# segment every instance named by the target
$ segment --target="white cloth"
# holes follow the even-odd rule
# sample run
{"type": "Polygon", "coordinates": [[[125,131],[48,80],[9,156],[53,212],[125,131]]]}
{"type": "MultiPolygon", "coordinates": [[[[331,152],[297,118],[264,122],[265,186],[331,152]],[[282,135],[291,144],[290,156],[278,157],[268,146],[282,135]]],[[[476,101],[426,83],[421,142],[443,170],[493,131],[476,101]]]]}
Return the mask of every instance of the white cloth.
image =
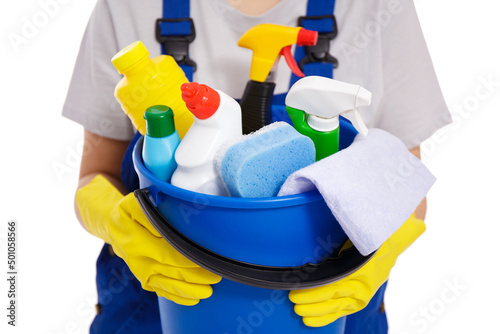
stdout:
{"type": "MultiPolygon", "coordinates": [[[[452,120],[443,99],[412,1],[408,0],[337,0],[335,11],[340,32],[331,45],[331,52],[340,62],[334,74],[336,79],[360,85],[374,93],[371,107],[359,110],[368,126],[382,128],[400,138],[408,148],[417,146],[435,131],[452,120]]],[[[85,33],[62,115],[82,124],[88,130],[114,139],[128,140],[133,136],[134,130],[128,118],[122,111],[113,94],[114,88],[120,77],[109,60],[120,50],[137,39],[143,41],[153,57],[160,54],[160,47],[154,36],[154,23],[162,14],[162,0],[98,0],[85,33]]],[[[190,57],[199,64],[193,79],[221,90],[236,98],[241,97],[249,76],[251,51],[237,46],[238,39],[248,28],[261,23],[272,23],[292,26],[296,25],[298,17],[306,13],[307,0],[283,0],[262,16],[248,16],[237,11],[224,0],[191,0],[191,16],[194,21],[197,35],[190,47],[190,57]]],[[[282,59],[278,68],[276,94],[288,91],[290,71],[282,59]]]]}
{"type": "Polygon", "coordinates": [[[335,217],[353,244],[363,255],[367,255],[377,249],[408,219],[425,196],[436,179],[417,157],[411,154],[399,139],[381,129],[370,129],[367,137],[357,135],[351,146],[294,173],[285,182],[277,196],[282,196],[306,192],[317,188],[335,217]]]}

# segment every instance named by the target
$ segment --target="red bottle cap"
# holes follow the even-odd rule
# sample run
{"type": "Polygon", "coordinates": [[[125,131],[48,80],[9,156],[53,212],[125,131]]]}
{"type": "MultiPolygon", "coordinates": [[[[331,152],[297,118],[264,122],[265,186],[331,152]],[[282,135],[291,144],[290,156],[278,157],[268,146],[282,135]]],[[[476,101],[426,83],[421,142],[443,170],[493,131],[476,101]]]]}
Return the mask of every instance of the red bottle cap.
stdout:
{"type": "Polygon", "coordinates": [[[305,29],[301,29],[298,34],[297,39],[297,45],[300,46],[311,46],[316,45],[318,38],[318,32],[316,31],[309,30],[305,29]]]}
{"type": "Polygon", "coordinates": [[[187,107],[193,114],[197,118],[203,120],[208,118],[212,116],[217,110],[220,104],[220,96],[217,91],[206,85],[201,84],[194,82],[182,84],[181,88],[182,94],[182,98],[185,102],[187,107]]]}

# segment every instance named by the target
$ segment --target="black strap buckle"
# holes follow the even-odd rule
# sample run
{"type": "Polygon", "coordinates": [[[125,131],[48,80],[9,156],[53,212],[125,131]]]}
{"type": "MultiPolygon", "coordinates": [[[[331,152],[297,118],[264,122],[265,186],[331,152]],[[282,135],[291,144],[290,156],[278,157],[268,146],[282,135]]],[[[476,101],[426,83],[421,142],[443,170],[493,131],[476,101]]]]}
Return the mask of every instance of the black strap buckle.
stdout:
{"type": "Polygon", "coordinates": [[[330,42],[336,37],[338,32],[336,19],[334,15],[322,15],[320,16],[303,16],[299,17],[298,24],[299,26],[303,26],[303,21],[308,20],[313,20],[332,19],[333,23],[332,32],[320,32],[318,35],[318,40],[316,45],[312,46],[305,46],[305,52],[306,54],[303,59],[301,59],[298,65],[302,71],[305,64],[316,62],[325,63],[332,63],[334,68],[338,68],[338,60],[333,56],[329,53],[330,46],[330,42]]]}
{"type": "Polygon", "coordinates": [[[179,18],[169,19],[161,18],[156,20],[155,31],[156,40],[163,46],[164,53],[173,57],[179,65],[185,65],[192,66],[195,72],[197,68],[197,64],[193,60],[189,58],[189,44],[195,39],[196,35],[193,19],[189,18],[179,18]],[[190,35],[162,35],[161,30],[161,23],[184,22],[187,21],[190,23],[190,35]]]}

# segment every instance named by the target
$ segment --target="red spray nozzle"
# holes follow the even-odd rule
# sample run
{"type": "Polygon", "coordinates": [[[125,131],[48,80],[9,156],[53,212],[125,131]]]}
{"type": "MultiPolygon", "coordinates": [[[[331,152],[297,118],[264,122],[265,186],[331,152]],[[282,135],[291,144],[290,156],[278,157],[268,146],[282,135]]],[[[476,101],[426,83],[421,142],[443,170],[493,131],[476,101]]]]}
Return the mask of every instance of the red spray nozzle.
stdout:
{"type": "Polygon", "coordinates": [[[316,45],[316,44],[318,40],[318,32],[316,31],[309,30],[305,29],[301,29],[298,34],[297,39],[297,45],[300,46],[311,46],[316,45]]]}
{"type": "Polygon", "coordinates": [[[187,107],[196,118],[204,120],[212,116],[217,110],[220,104],[220,96],[217,91],[206,85],[201,84],[194,82],[182,84],[181,88],[182,94],[182,98],[185,102],[187,107]]]}
{"type": "MultiPolygon", "coordinates": [[[[317,44],[318,38],[318,32],[301,28],[297,35],[297,46],[312,46],[317,44]]],[[[289,67],[296,76],[301,77],[305,76],[299,67],[294,58],[291,52],[291,44],[282,48],[279,55],[283,55],[289,67]]]]}
{"type": "MultiPolygon", "coordinates": [[[[298,31],[297,37],[297,46],[312,46],[317,44],[318,38],[318,32],[316,31],[308,30],[303,28],[298,31]]],[[[301,77],[305,76],[297,64],[291,52],[291,44],[282,48],[279,55],[283,55],[289,67],[296,76],[301,77]]]]}

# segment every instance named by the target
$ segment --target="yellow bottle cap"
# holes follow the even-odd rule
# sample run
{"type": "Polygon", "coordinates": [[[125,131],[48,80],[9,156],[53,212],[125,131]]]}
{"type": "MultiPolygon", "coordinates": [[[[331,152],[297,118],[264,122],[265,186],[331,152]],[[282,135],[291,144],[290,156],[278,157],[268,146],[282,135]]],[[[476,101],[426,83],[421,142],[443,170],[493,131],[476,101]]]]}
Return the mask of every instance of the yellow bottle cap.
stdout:
{"type": "Polygon", "coordinates": [[[120,74],[123,74],[129,68],[138,62],[145,58],[149,57],[150,53],[145,46],[141,41],[137,41],[127,46],[117,53],[111,60],[113,64],[120,74]]]}

